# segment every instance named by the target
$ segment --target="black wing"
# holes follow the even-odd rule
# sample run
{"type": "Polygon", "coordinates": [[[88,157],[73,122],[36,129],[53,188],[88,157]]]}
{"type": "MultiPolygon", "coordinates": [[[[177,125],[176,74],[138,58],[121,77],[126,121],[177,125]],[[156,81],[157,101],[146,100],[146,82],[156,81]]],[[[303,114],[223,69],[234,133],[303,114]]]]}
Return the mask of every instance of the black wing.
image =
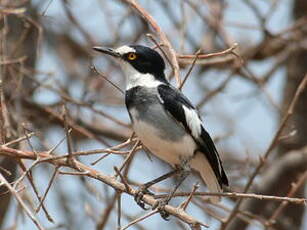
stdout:
{"type": "Polygon", "coordinates": [[[219,182],[220,186],[223,184],[228,186],[228,180],[223,168],[222,163],[219,156],[214,144],[210,136],[203,126],[195,108],[185,96],[178,90],[170,85],[163,84],[158,86],[158,91],[161,101],[164,106],[165,110],[169,112],[176,120],[184,126],[187,131],[193,138],[198,145],[201,152],[204,153],[212,168],[219,182]],[[187,109],[192,113],[191,117],[196,116],[199,120],[194,124],[190,121],[186,119],[186,115],[185,110],[187,109]]]}

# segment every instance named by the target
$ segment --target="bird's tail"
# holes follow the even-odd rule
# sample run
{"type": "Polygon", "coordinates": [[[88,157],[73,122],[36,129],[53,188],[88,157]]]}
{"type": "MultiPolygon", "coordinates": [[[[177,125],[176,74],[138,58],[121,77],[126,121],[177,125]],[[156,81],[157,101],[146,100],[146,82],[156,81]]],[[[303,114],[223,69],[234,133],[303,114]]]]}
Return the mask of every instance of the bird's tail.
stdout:
{"type": "MultiPolygon", "coordinates": [[[[200,173],[201,177],[207,186],[210,192],[222,192],[222,189],[214,172],[207,159],[206,158],[202,153],[198,152],[195,156],[191,161],[191,164],[192,168],[200,173]]],[[[217,203],[221,200],[219,196],[210,196],[209,200],[213,203],[217,203]]]]}

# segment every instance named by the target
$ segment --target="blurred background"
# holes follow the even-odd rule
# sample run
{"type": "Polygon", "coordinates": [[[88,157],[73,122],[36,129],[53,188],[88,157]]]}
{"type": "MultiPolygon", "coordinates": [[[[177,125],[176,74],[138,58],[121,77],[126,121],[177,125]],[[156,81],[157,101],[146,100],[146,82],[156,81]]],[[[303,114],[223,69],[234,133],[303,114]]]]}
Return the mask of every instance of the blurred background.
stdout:
{"type": "MultiPolygon", "coordinates": [[[[307,90],[302,91],[294,110],[282,133],[276,134],[298,87],[307,72],[307,3],[303,0],[141,0],[137,1],[121,0],[91,0],[85,1],[69,0],[0,0],[1,29],[0,90],[1,97],[0,142],[4,144],[24,136],[24,140],[11,143],[11,148],[39,152],[52,150],[52,155],[63,155],[70,151],[89,151],[109,148],[125,142],[132,134],[129,118],[124,103],[124,94],[118,88],[125,90],[125,78],[118,65],[110,59],[95,53],[92,49],[94,45],[117,47],[126,44],[140,44],[152,47],[158,47],[152,39],[158,43],[168,56],[172,55],[160,34],[134,6],[144,8],[166,36],[173,49],[180,69],[179,73],[181,80],[188,73],[194,60],[195,64],[182,90],[199,110],[206,128],[214,139],[230,181],[229,191],[243,192],[255,169],[260,166],[249,192],[275,196],[306,197],[307,147],[307,90]],[[233,51],[211,57],[195,58],[195,54],[200,48],[202,54],[220,52],[234,46],[239,44],[233,51]],[[260,159],[265,155],[274,137],[276,141],[262,164],[260,159]],[[68,135],[66,125],[72,130],[68,135]]],[[[67,170],[45,162],[32,167],[33,161],[6,157],[0,152],[0,173],[11,183],[45,229],[117,229],[117,201],[119,197],[112,187],[86,176],[66,174],[67,170]],[[42,197],[46,192],[44,207],[36,212],[39,203],[38,196],[42,197]]],[[[203,198],[194,198],[187,211],[190,215],[210,225],[210,229],[244,230],[249,229],[303,230],[307,228],[307,217],[304,205],[268,200],[244,199],[236,211],[237,197],[224,198],[218,207],[209,203],[203,198]]],[[[125,164],[124,173],[132,185],[142,184],[169,171],[170,167],[153,156],[149,157],[141,148],[125,164]]],[[[0,183],[0,229],[35,229],[36,227],[4,185],[0,183]]],[[[79,161],[107,175],[115,175],[114,166],[120,168],[135,142],[131,141],[116,154],[101,152],[76,157],[79,161]]],[[[173,217],[168,221],[163,221],[159,215],[154,215],[134,225],[129,229],[189,229],[188,225],[173,217]]],[[[121,226],[126,225],[147,212],[136,205],[132,197],[122,193],[121,226]]],[[[175,181],[169,180],[156,186],[154,191],[167,191],[175,181]]],[[[166,60],[168,77],[173,85],[178,86],[172,67],[166,60]]],[[[180,190],[189,192],[198,178],[190,177],[180,190]]],[[[170,204],[179,205],[184,198],[174,198],[170,204]]]]}

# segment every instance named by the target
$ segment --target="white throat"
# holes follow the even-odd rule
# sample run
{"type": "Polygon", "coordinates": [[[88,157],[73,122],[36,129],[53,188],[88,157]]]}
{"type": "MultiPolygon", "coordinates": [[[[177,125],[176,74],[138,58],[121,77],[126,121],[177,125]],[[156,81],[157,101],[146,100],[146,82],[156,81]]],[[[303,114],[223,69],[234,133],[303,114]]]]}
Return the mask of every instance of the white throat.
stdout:
{"type": "Polygon", "coordinates": [[[151,74],[144,74],[139,72],[132,66],[128,63],[124,61],[120,61],[120,65],[123,71],[126,76],[126,82],[127,80],[126,86],[126,90],[128,90],[134,87],[141,86],[145,87],[152,88],[159,86],[161,84],[163,84],[164,83],[160,81],[155,79],[155,77],[151,74]]]}

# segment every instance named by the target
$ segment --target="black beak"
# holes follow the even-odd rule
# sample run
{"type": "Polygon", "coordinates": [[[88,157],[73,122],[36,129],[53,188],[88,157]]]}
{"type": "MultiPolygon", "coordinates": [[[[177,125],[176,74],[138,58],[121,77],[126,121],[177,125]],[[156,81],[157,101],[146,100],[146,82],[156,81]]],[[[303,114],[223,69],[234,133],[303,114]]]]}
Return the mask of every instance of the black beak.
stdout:
{"type": "Polygon", "coordinates": [[[103,47],[96,46],[94,47],[93,48],[93,49],[99,52],[112,56],[117,58],[121,57],[121,55],[113,50],[114,49],[103,47]]]}

